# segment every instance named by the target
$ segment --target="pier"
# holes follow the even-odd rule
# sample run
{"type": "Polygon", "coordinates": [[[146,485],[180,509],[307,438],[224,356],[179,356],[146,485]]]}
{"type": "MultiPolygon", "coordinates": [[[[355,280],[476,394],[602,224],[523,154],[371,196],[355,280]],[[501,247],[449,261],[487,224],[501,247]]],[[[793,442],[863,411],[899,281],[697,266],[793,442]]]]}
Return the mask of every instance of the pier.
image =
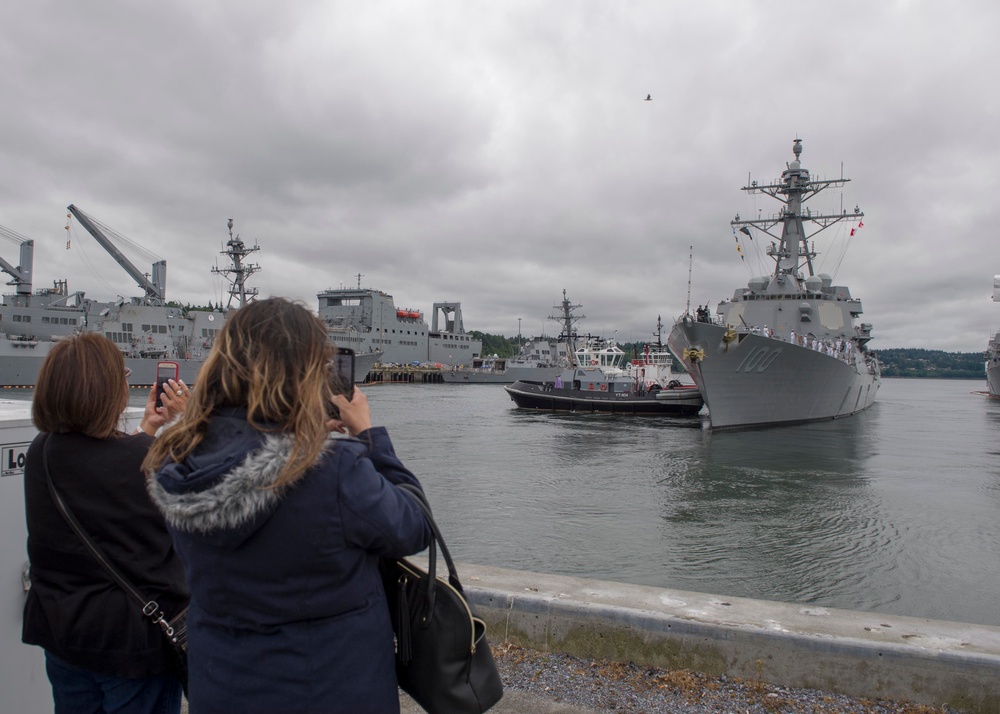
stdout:
{"type": "Polygon", "coordinates": [[[509,642],[531,649],[674,670],[692,670],[714,676],[739,677],[789,687],[816,689],[855,697],[891,699],[978,713],[1000,714],[1000,628],[989,626],[707,594],[462,563],[458,567],[468,597],[487,624],[491,642],[509,642]]]}
{"type": "Polygon", "coordinates": [[[401,365],[386,365],[376,364],[368,373],[363,384],[368,385],[388,383],[442,383],[441,367],[401,365]]]}

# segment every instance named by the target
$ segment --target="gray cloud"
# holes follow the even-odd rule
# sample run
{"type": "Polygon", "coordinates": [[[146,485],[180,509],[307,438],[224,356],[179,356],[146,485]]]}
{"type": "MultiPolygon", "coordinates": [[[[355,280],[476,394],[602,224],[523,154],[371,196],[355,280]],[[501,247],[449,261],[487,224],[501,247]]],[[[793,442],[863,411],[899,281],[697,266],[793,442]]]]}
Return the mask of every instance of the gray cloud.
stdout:
{"type": "MultiPolygon", "coordinates": [[[[350,3],[181,2],[148,6],[104,0],[86,4],[55,0],[0,7],[8,38],[0,49],[4,170],[0,174],[0,224],[35,239],[37,287],[61,277],[97,298],[136,292],[125,274],[76,226],[66,251],[65,206],[71,202],[169,261],[169,297],[194,303],[220,299],[224,286],[209,271],[226,239],[225,220],[233,216],[244,239],[261,244],[255,281],[263,294],[286,294],[314,305],[316,291],[356,280],[393,294],[398,305],[428,311],[433,301],[461,300],[467,328],[508,334],[555,329],[546,319],[565,288],[587,316],[581,328],[631,339],[650,337],[659,314],[669,323],[686,305],[691,251],[691,302],[715,302],[771,266],[750,244],[741,262],[729,224],[734,215],[777,209],[738,192],[748,179],[774,179],[791,157],[791,139],[803,138],[803,164],[819,177],[850,176],[842,195],[816,197],[828,210],[861,206],[866,223],[853,240],[831,229],[816,238],[823,267],[862,299],[879,347],[922,347],[979,352],[1000,318],[989,296],[1000,262],[990,233],[996,224],[998,96],[988,89],[1000,66],[993,44],[1000,10],[983,1],[956,10],[921,2],[810,4],[784,2],[671,4],[418,2],[350,3]]],[[[15,260],[16,252],[0,243],[0,255],[15,260]]]]}

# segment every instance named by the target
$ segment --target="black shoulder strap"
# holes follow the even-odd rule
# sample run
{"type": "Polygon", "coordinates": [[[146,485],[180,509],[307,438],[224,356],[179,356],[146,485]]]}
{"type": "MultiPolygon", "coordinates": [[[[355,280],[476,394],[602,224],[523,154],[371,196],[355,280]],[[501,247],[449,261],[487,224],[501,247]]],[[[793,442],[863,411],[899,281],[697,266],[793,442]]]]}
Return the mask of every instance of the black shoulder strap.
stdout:
{"type": "Polygon", "coordinates": [[[63,517],[80,538],[95,559],[121,588],[139,603],[144,615],[154,623],[160,625],[167,637],[171,639],[175,638],[175,631],[156,601],[145,597],[118,569],[106,556],[80,524],[55,487],[50,474],[47,455],[50,434],[46,434],[41,445],[43,469],[51,496],[63,517]]]}

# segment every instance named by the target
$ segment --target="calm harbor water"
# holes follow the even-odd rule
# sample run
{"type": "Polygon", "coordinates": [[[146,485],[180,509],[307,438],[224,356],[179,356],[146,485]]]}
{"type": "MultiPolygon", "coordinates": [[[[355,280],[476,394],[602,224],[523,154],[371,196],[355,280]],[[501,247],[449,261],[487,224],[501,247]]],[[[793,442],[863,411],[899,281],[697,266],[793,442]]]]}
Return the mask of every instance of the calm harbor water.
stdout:
{"type": "Polygon", "coordinates": [[[500,385],[382,385],[366,387],[376,422],[388,426],[401,459],[422,479],[454,557],[464,561],[712,593],[986,624],[1000,625],[995,593],[1000,581],[1000,402],[974,392],[985,389],[985,381],[886,379],[874,407],[855,417],[817,424],[730,433],[711,433],[698,420],[543,414],[517,411],[500,385]]]}
{"type": "MultiPolygon", "coordinates": [[[[985,381],[885,379],[875,406],[861,415],[833,422],[732,433],[712,433],[698,420],[519,412],[498,385],[367,385],[375,423],[388,426],[400,458],[422,479],[453,555],[461,561],[713,593],[1000,626],[995,594],[1000,580],[1000,402],[974,392],[985,389],[985,381]]],[[[0,396],[30,398],[25,391],[0,396]]]]}

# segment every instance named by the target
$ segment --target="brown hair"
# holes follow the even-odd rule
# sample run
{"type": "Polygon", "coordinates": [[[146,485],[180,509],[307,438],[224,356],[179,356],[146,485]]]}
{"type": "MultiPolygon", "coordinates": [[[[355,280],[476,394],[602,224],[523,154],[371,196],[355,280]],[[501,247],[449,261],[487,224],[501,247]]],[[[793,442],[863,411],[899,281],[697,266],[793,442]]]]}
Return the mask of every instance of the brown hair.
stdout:
{"type": "Polygon", "coordinates": [[[125,368],[122,354],[112,341],[97,333],[86,332],[61,339],[52,348],[39,370],[32,405],[32,418],[35,425],[41,432],[56,433],[76,432],[98,439],[108,438],[118,433],[119,419],[128,402],[128,387],[125,377],[125,368]]]}
{"type": "Polygon", "coordinates": [[[182,417],[161,434],[147,456],[143,466],[147,473],[157,471],[165,461],[180,461],[194,450],[207,434],[208,422],[214,411],[222,406],[246,408],[248,424],[259,431],[294,435],[293,454],[271,485],[279,488],[300,478],[322,452],[328,434],[326,406],[332,397],[329,381],[329,366],[334,350],[323,323],[301,304],[282,298],[271,298],[251,303],[231,315],[217,337],[210,354],[201,368],[182,417]]]}

